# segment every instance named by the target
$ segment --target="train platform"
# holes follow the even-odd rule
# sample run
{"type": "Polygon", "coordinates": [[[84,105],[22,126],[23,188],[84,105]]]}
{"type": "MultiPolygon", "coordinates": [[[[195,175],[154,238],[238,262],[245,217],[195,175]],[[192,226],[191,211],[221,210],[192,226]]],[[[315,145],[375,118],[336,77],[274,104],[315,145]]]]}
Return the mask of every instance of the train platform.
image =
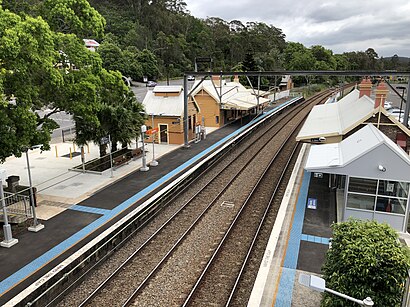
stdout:
{"type": "MultiPolygon", "coordinates": [[[[17,236],[19,243],[11,248],[0,248],[0,262],[8,264],[0,266],[0,305],[4,304],[28,287],[42,281],[52,269],[61,265],[62,261],[94,239],[105,229],[115,224],[117,220],[131,211],[131,204],[142,203],[154,190],[174,176],[186,165],[210,152],[213,148],[239,130],[241,123],[238,122],[215,131],[207,135],[206,139],[198,143],[192,143],[189,149],[179,147],[158,152],[159,166],[150,168],[149,172],[137,171],[141,166],[140,161],[119,168],[114,174],[114,178],[104,175],[76,174],[74,178],[53,182],[52,187],[43,191],[38,212],[44,206],[53,207],[52,203],[61,203],[63,210],[41,221],[46,228],[37,233],[23,232],[17,236]],[[103,176],[104,179],[96,180],[94,176],[103,176]]],[[[297,284],[298,273],[303,272],[319,274],[331,234],[329,226],[335,218],[334,206],[328,206],[333,200],[326,191],[327,178],[315,178],[303,171],[303,160],[306,155],[306,149],[300,156],[289,187],[294,193],[286,193],[287,197],[284,201],[289,203],[281,213],[282,220],[272,232],[273,242],[277,243],[273,249],[268,245],[260,272],[266,271],[262,283],[258,287],[259,303],[252,306],[318,306],[320,295],[297,284]],[[306,207],[307,199],[312,199],[312,205],[316,205],[315,209],[306,207]]]]}
{"type": "Polygon", "coordinates": [[[321,294],[298,284],[299,274],[321,275],[321,270],[332,234],[330,225],[336,221],[336,192],[328,187],[329,180],[327,175],[316,177],[303,169],[304,164],[308,154],[308,145],[304,144],[295,166],[284,197],[259,270],[248,306],[274,306],[281,307],[302,306],[309,307],[320,306],[321,294]]]}
{"type": "MultiPolygon", "coordinates": [[[[33,186],[37,187],[39,193],[37,210],[39,219],[46,228],[36,233],[24,231],[13,236],[20,242],[8,249],[4,248],[0,249],[0,262],[7,265],[0,266],[0,305],[5,303],[12,306],[33,289],[45,285],[51,276],[55,276],[66,265],[67,261],[89,246],[93,240],[101,240],[104,231],[115,228],[119,221],[154,194],[164,183],[172,181],[180,172],[201,159],[242,131],[249,121],[256,121],[268,114],[265,114],[256,119],[252,116],[247,119],[240,120],[207,134],[206,138],[197,143],[191,143],[189,149],[183,147],[162,149],[156,145],[158,166],[150,168],[149,172],[140,172],[141,161],[129,164],[116,169],[111,177],[107,172],[100,175],[85,173],[73,173],[66,170],[78,164],[80,160],[68,159],[66,153],[63,158],[61,148],[42,153],[38,150],[29,151],[31,172],[33,179],[33,186]],[[65,172],[58,174],[57,169],[65,172]]],[[[1,167],[6,169],[9,175],[14,174],[19,175],[22,184],[28,184],[25,174],[27,170],[24,157],[8,159],[1,167]]],[[[290,103],[295,99],[291,99],[273,105],[264,112],[269,113],[290,103]]],[[[147,160],[150,161],[148,152],[147,160]]]]}
{"type": "MultiPolygon", "coordinates": [[[[34,152],[30,152],[33,186],[37,186],[39,194],[38,199],[37,215],[41,223],[45,225],[44,229],[35,233],[26,230],[12,236],[18,239],[19,243],[9,248],[0,248],[0,305],[4,304],[23,290],[37,281],[69,256],[99,235],[104,229],[108,228],[142,202],[159,186],[177,174],[192,159],[199,159],[241,127],[241,122],[239,121],[207,134],[206,138],[197,143],[191,143],[189,149],[182,146],[155,146],[156,158],[160,165],[153,167],[147,172],[138,171],[141,165],[141,159],[134,161],[115,170],[113,179],[108,172],[101,175],[85,173],[68,172],[67,169],[79,163],[79,158],[76,162],[66,158],[53,159],[54,152],[40,153],[38,149],[34,152]],[[56,175],[57,169],[64,172],[63,175],[56,175]]],[[[27,169],[24,157],[10,159],[1,168],[6,168],[8,175],[16,174],[20,176],[22,184],[27,184],[27,169]]],[[[147,157],[147,163],[151,160],[149,151],[147,157]]],[[[246,124],[246,120],[242,120],[242,125],[246,124]]],[[[148,143],[148,150],[152,149],[148,143]]]]}

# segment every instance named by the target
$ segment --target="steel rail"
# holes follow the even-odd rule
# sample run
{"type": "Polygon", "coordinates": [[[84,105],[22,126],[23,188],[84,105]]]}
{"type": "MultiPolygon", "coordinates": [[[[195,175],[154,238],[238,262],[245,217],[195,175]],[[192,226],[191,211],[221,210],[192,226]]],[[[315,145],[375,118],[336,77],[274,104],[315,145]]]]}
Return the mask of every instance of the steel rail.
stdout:
{"type": "MultiPolygon", "coordinates": [[[[208,211],[215,203],[219,198],[227,189],[231,184],[244,170],[247,166],[247,164],[257,158],[257,154],[261,152],[269,143],[270,139],[267,140],[267,141],[247,163],[243,165],[241,169],[235,175],[223,188],[201,213],[195,220],[191,225],[181,236],[162,259],[158,263],[150,273],[146,277],[141,283],[133,292],[125,302],[121,306],[129,306],[138,294],[140,292],[141,292],[151,278],[172,254],[173,252],[191,231],[208,211]]],[[[292,109],[292,110],[289,114],[285,114],[280,120],[283,120],[287,117],[293,117],[292,111],[296,111],[296,109],[292,109]]],[[[240,155],[244,154],[248,148],[254,145],[257,141],[256,140],[253,144],[249,144],[241,153],[240,155]]],[[[193,198],[197,196],[201,191],[197,191],[199,192],[186,202],[185,206],[191,202],[193,198]]],[[[212,180],[220,176],[220,171],[212,180]]],[[[272,125],[272,127],[267,130],[275,129],[272,125]]],[[[281,131],[279,129],[275,134],[275,135],[281,131]]],[[[228,165],[224,169],[230,166],[232,165],[228,165]]]]}
{"type": "MultiPolygon", "coordinates": [[[[254,195],[261,183],[265,178],[267,174],[285,146],[291,139],[295,132],[302,124],[303,120],[301,120],[299,124],[292,129],[266,167],[242,205],[217,247],[208,261],[200,276],[198,278],[184,302],[182,306],[184,307],[188,306],[191,302],[203,279],[214,262],[226,241],[229,236],[236,225],[244,210],[248,205],[250,200],[254,195]]],[[[274,193],[276,193],[286,169],[290,162],[297,146],[297,143],[293,148],[291,156],[288,159],[288,160],[277,184],[274,193]]],[[[270,201],[268,207],[264,212],[263,216],[256,233],[253,238],[251,248],[256,238],[259,233],[259,229],[261,228],[268,210],[270,206],[270,201]]],[[[311,103],[304,107],[304,108],[308,107],[313,103],[311,103]]],[[[292,120],[290,118],[289,122],[292,120]]],[[[248,250],[248,255],[250,252],[248,250]]]]}
{"type": "MultiPolygon", "coordinates": [[[[121,306],[128,306],[132,303],[135,298],[145,287],[152,277],[158,270],[169,258],[173,252],[196,225],[214,204],[219,197],[242,172],[246,168],[248,163],[246,163],[230,181],[225,185],[223,189],[208,205],[191,225],[171,248],[150,273],[146,277],[141,283],[133,292],[125,302],[121,306]]],[[[288,123],[293,117],[294,113],[300,112],[300,108],[294,108],[290,113],[283,116],[282,120],[287,119],[285,118],[290,117],[287,121],[288,123]]],[[[258,154],[269,144],[272,137],[271,136],[268,140],[249,161],[250,162],[256,159],[258,154]]],[[[303,105],[303,108],[309,107],[310,103],[306,105],[303,105]]],[[[246,149],[253,145],[251,143],[246,149]]],[[[318,95],[324,95],[322,92],[318,95]]],[[[279,129],[275,134],[279,133],[279,129]]],[[[247,152],[244,149],[243,152],[247,152]]],[[[273,129],[274,127],[269,128],[273,129]]]]}
{"type": "Polygon", "coordinates": [[[344,70],[340,71],[334,70],[295,70],[291,71],[283,70],[276,70],[274,71],[250,71],[246,72],[232,71],[208,72],[196,72],[192,71],[184,72],[185,76],[189,75],[196,76],[235,76],[233,75],[242,76],[281,76],[285,75],[300,76],[312,75],[313,76],[410,76],[410,71],[393,71],[361,70],[356,71],[348,70],[344,70]]]}
{"type": "MultiPolygon", "coordinates": [[[[115,278],[122,269],[132,261],[141,250],[146,246],[167,226],[173,221],[175,217],[179,214],[188,206],[190,202],[202,192],[202,190],[209,186],[212,182],[218,178],[222,172],[228,169],[232,165],[226,165],[221,171],[208,181],[202,189],[197,192],[178,210],[162,225],[135,251],[118,267],[101,283],[98,286],[89,296],[80,303],[79,307],[85,306],[91,302],[95,297],[111,280],[115,278]]],[[[167,204],[171,202],[189,187],[189,185],[185,187],[167,202],[167,204]]],[[[139,230],[143,226],[139,227],[125,238],[120,244],[123,245],[125,241],[126,241],[139,230]]],[[[253,143],[247,146],[238,156],[237,158],[241,156],[245,153],[247,149],[254,145],[253,143]]],[[[94,266],[85,273],[80,277],[82,278],[92,270],[96,266],[94,266]]],[[[288,114],[281,114],[283,118],[279,118],[278,121],[280,121],[287,116],[291,116],[288,114]]],[[[224,154],[216,160],[213,164],[214,164],[223,158],[227,154],[224,154]]],[[[119,248],[117,247],[110,251],[106,256],[111,255],[114,250],[119,248]]],[[[98,262],[99,265],[107,257],[105,257],[98,262]]],[[[198,176],[193,182],[197,181],[202,176],[198,176]]],[[[270,127],[268,131],[275,128],[274,127],[270,127]]],[[[151,219],[145,223],[142,225],[146,225],[151,219]]],[[[230,181],[226,186],[226,189],[229,185],[230,181]]],[[[236,177],[232,178],[233,181],[236,177]]],[[[219,192],[223,194],[223,191],[219,192]]],[[[264,149],[262,147],[260,150],[264,149]]],[[[278,133],[279,131],[275,132],[278,133]]]]}
{"type": "MultiPolygon", "coordinates": [[[[227,307],[229,306],[237,290],[238,285],[246,266],[247,265],[257,239],[264,223],[266,219],[268,213],[272,205],[272,203],[282,182],[287,170],[294,155],[300,143],[296,142],[293,150],[281,174],[277,184],[272,194],[259,225],[256,232],[242,265],[240,271],[239,271],[234,284],[232,288],[228,299],[225,305],[227,307]]],[[[299,126],[304,122],[302,120],[299,126]]]]}

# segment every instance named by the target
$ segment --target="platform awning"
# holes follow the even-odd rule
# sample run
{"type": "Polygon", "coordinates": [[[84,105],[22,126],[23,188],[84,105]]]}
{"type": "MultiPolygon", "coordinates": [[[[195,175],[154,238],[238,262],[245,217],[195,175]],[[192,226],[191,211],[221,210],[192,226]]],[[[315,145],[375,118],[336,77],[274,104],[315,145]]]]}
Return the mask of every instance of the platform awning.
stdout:
{"type": "Polygon", "coordinates": [[[360,124],[374,113],[374,102],[369,97],[365,95],[359,98],[359,90],[354,90],[339,101],[335,103],[320,105],[315,106],[311,111],[299,133],[296,138],[297,141],[304,141],[321,137],[341,136],[345,134],[353,128],[360,124]]]}

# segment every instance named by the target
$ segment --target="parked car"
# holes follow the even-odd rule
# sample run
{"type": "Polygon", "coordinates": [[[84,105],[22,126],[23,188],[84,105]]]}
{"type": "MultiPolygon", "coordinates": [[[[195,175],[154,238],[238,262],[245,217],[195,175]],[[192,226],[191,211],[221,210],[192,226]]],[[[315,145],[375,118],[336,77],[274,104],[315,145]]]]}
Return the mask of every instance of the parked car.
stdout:
{"type": "Polygon", "coordinates": [[[404,110],[400,110],[399,108],[393,108],[389,110],[388,111],[389,114],[394,116],[397,117],[401,116],[402,117],[404,113],[404,110]]]}
{"type": "Polygon", "coordinates": [[[187,75],[187,80],[190,81],[195,81],[195,77],[190,75],[188,77],[187,75]]]}
{"type": "Polygon", "coordinates": [[[146,83],[146,87],[153,87],[157,86],[157,83],[154,81],[149,81],[146,83]]]}
{"type": "Polygon", "coordinates": [[[391,102],[387,101],[385,101],[384,104],[384,108],[387,110],[394,108],[393,107],[391,102]]]}

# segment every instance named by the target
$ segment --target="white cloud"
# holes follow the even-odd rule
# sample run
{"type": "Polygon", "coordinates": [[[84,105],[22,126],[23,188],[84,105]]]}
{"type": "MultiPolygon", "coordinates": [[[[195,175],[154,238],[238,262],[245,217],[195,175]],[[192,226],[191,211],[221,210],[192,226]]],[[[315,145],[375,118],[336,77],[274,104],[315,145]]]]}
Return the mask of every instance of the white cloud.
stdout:
{"type": "Polygon", "coordinates": [[[403,56],[410,56],[410,3],[406,0],[397,0],[391,3],[380,0],[367,1],[347,0],[343,1],[303,0],[284,1],[272,0],[250,0],[220,1],[186,0],[187,6],[193,16],[201,18],[212,17],[219,17],[227,21],[237,19],[243,22],[252,21],[261,21],[282,29],[288,41],[302,42],[305,46],[322,45],[338,53],[346,51],[364,51],[370,47],[375,49],[380,56],[390,56],[396,54],[403,56]]]}

